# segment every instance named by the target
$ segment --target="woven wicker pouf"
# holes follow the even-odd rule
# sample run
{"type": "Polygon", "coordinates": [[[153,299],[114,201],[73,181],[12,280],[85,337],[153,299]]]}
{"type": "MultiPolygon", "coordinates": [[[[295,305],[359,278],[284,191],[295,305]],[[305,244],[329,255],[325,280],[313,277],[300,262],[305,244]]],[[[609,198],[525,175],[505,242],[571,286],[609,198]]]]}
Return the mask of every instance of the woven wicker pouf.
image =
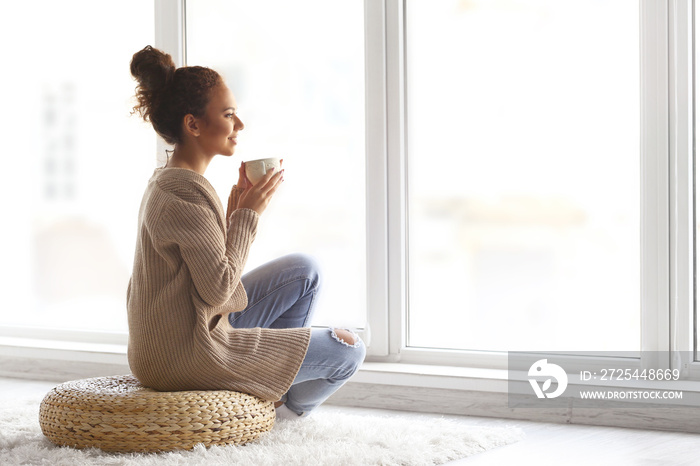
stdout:
{"type": "Polygon", "coordinates": [[[144,387],[131,375],[85,379],[64,383],[49,391],[40,405],[40,424],[44,435],[57,445],[81,448],[96,447],[109,452],[154,452],[193,448],[196,444],[212,445],[243,444],[256,439],[262,434],[272,429],[275,420],[274,403],[251,395],[228,390],[161,392],[144,387]]]}

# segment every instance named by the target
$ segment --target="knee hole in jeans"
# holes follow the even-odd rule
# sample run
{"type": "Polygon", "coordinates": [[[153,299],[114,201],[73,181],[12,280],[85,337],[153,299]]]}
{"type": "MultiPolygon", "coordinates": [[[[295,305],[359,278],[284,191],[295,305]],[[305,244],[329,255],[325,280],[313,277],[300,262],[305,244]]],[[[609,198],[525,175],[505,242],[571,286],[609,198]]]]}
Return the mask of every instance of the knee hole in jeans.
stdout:
{"type": "Polygon", "coordinates": [[[331,328],[332,336],[339,342],[351,347],[355,347],[359,345],[359,337],[355,334],[347,329],[331,328]]]}

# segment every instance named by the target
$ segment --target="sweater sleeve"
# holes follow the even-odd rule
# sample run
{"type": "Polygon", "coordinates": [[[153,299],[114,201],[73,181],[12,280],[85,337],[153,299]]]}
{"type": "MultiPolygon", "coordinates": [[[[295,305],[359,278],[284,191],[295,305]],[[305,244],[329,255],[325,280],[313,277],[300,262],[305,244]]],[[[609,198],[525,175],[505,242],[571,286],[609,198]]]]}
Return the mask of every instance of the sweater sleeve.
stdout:
{"type": "Polygon", "coordinates": [[[237,210],[232,216],[228,232],[224,232],[216,212],[207,206],[182,201],[171,204],[161,218],[159,236],[161,240],[176,244],[184,261],[188,267],[197,292],[206,303],[213,307],[218,307],[227,303],[239,285],[250,247],[255,236],[259,217],[256,212],[246,209],[237,210]]]}

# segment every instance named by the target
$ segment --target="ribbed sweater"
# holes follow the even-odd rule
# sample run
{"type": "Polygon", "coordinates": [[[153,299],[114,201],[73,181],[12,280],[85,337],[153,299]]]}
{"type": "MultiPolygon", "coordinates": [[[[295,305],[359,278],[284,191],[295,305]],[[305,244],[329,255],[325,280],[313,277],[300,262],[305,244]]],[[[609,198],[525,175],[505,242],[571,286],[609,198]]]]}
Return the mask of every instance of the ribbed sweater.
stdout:
{"type": "Polygon", "coordinates": [[[247,307],[247,296],[240,279],[256,232],[259,216],[254,210],[236,209],[227,224],[222,204],[211,184],[201,175],[193,171],[179,168],[160,168],[155,171],[146,188],[139,212],[137,241],[133,269],[127,292],[127,303],[129,330],[128,361],[133,374],[146,386],[163,391],[228,389],[252,394],[267,400],[276,401],[289,389],[306,354],[311,333],[309,328],[279,329],[235,329],[229,324],[228,314],[247,307]]]}

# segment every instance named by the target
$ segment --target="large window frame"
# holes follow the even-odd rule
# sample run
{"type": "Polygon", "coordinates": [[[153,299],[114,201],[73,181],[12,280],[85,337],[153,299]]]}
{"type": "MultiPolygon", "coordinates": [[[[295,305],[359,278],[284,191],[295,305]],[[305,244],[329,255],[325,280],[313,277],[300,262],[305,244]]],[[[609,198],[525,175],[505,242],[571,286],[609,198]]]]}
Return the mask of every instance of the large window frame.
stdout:
{"type": "MultiPolygon", "coordinates": [[[[693,149],[693,69],[692,30],[693,2],[682,0],[640,0],[641,108],[642,219],[641,274],[641,358],[588,358],[584,362],[586,366],[610,364],[613,359],[618,368],[681,368],[686,379],[700,378],[700,363],[692,361],[695,302],[694,289],[693,149]]],[[[405,59],[405,0],[366,0],[367,125],[368,183],[369,238],[373,246],[369,273],[371,296],[369,317],[372,339],[368,354],[371,361],[507,369],[507,353],[446,350],[407,347],[407,254],[406,165],[406,122],[405,59]],[[385,289],[378,289],[378,283],[386,284],[385,289]]]]}
{"type": "MultiPolygon", "coordinates": [[[[613,361],[618,368],[678,368],[686,380],[700,380],[700,364],[688,355],[695,354],[694,197],[693,20],[694,0],[640,0],[642,217],[642,259],[641,358],[591,358],[584,361],[587,369],[613,361]],[[666,352],[672,356],[661,360],[652,356],[652,352],[666,352]]],[[[406,128],[405,7],[405,0],[365,0],[366,155],[367,269],[367,327],[359,330],[368,347],[367,361],[371,363],[391,363],[468,368],[507,369],[507,353],[447,350],[407,347],[407,246],[408,242],[407,223],[406,128]]],[[[76,343],[70,350],[85,351],[84,361],[116,363],[115,354],[125,354],[127,335],[84,332],[50,332],[45,329],[24,329],[20,335],[14,328],[0,327],[0,343],[16,349],[0,351],[0,355],[16,355],[22,341],[59,340],[76,343]],[[110,348],[94,349],[101,343],[107,343],[110,348]]],[[[186,63],[185,0],[156,0],[156,46],[171,54],[178,66],[186,63]]],[[[34,343],[31,355],[51,353],[51,345],[34,343]]],[[[165,145],[160,141],[157,154],[165,154],[165,145]]]]}
{"type": "Polygon", "coordinates": [[[670,269],[670,350],[673,356],[671,366],[680,370],[687,379],[700,380],[700,361],[695,361],[697,352],[695,332],[697,325],[697,300],[695,268],[696,264],[697,239],[695,235],[696,214],[695,195],[695,111],[694,104],[696,92],[694,85],[695,72],[694,27],[695,0],[672,0],[669,4],[668,89],[669,103],[668,107],[669,123],[669,172],[670,187],[669,191],[670,269]]]}

